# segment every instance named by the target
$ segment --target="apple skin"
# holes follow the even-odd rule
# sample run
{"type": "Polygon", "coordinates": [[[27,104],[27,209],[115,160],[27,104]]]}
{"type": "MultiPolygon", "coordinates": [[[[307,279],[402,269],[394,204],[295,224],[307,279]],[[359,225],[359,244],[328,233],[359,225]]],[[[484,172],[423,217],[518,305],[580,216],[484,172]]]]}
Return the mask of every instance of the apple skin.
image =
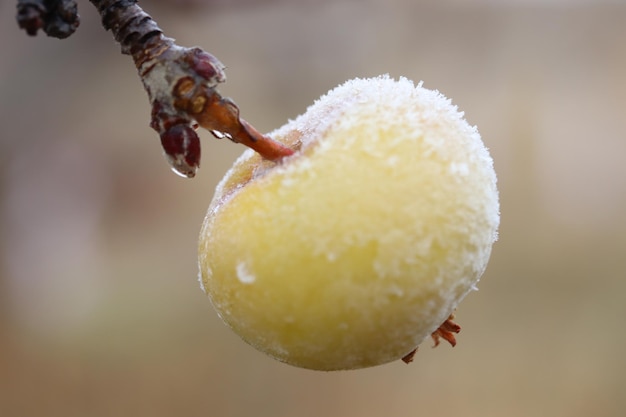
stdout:
{"type": "Polygon", "coordinates": [[[199,245],[200,281],[219,315],[244,341],[278,360],[299,367],[318,370],[360,369],[395,361],[408,354],[442,324],[477,283],[486,267],[499,225],[499,203],[493,162],[478,133],[445,97],[403,78],[397,81],[385,76],[352,80],[332,90],[310,107],[307,112],[269,135],[298,151],[278,163],[266,161],[249,149],[242,154],[217,188],[201,230],[199,245]]]}

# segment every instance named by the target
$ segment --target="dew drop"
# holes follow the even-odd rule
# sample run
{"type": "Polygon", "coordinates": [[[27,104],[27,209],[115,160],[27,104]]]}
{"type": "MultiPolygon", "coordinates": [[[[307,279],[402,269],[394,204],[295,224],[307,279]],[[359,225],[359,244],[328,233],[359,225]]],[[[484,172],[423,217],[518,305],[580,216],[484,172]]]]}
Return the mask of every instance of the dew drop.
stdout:
{"type": "Polygon", "coordinates": [[[226,133],[216,130],[210,130],[210,132],[214,137],[218,139],[222,139],[226,138],[227,139],[232,140],[232,136],[230,134],[226,133]]]}
{"type": "Polygon", "coordinates": [[[256,280],[256,276],[250,272],[246,263],[244,262],[239,262],[236,267],[236,274],[239,281],[244,284],[253,284],[256,280]]]}
{"type": "Polygon", "coordinates": [[[175,166],[171,166],[171,170],[177,175],[183,178],[193,178],[195,175],[195,171],[187,170],[185,171],[181,170],[175,166]]]}

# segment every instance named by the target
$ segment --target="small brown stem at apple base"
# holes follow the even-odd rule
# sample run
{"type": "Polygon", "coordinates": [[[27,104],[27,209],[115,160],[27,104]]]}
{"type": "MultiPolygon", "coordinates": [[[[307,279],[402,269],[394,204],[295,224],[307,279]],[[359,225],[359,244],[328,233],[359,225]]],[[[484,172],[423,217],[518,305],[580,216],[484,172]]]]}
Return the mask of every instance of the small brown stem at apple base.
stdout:
{"type": "MultiPolygon", "coordinates": [[[[453,321],[454,317],[454,314],[451,314],[445,322],[440,325],[441,326],[430,335],[434,341],[433,347],[437,347],[440,343],[440,339],[444,339],[453,347],[457,344],[456,339],[454,335],[459,333],[461,329],[460,325],[459,325],[453,321]]],[[[408,364],[412,362],[416,353],[418,349],[417,346],[415,349],[403,357],[402,361],[408,364]]]]}

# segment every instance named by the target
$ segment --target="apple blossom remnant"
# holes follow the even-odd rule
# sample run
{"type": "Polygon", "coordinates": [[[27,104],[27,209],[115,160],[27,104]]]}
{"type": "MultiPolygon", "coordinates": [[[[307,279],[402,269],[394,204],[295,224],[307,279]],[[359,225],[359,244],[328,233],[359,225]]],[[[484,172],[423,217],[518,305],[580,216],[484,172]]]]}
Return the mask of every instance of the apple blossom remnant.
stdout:
{"type": "MultiPolygon", "coordinates": [[[[460,325],[459,325],[453,321],[454,317],[454,314],[451,314],[445,322],[441,324],[439,328],[432,333],[431,336],[434,341],[433,347],[437,347],[440,343],[440,339],[442,338],[448,342],[452,347],[456,346],[456,339],[454,335],[459,333],[461,329],[460,325]]],[[[412,362],[417,351],[419,347],[417,347],[412,351],[408,353],[408,354],[401,358],[404,363],[408,364],[412,362]]]]}
{"type": "MultiPolygon", "coordinates": [[[[175,173],[188,178],[194,177],[200,164],[201,148],[196,130],[199,126],[208,130],[217,138],[225,138],[252,148],[266,159],[275,160],[293,154],[293,150],[260,133],[240,117],[238,108],[232,100],[222,97],[216,90],[217,85],[225,81],[224,67],[217,58],[197,47],[189,48],[179,46],[170,38],[165,37],[155,21],[136,4],[138,0],[90,0],[100,13],[104,28],[111,31],[116,41],[120,43],[123,54],[131,55],[147,93],[152,107],[151,127],[159,133],[166,157],[175,173]]],[[[46,28],[49,22],[74,18],[78,23],[78,14],[73,0],[20,0],[18,4],[18,24],[31,35],[35,35],[39,28],[44,28],[47,34],[54,36],[46,28]]],[[[74,31],[63,30],[64,38],[74,31]]]]}

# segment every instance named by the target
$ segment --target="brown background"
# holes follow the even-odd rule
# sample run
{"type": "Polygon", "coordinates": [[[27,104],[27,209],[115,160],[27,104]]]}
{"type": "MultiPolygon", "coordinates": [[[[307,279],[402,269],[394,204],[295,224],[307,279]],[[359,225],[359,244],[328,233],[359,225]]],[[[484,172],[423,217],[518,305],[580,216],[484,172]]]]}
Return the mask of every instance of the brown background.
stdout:
{"type": "Polygon", "coordinates": [[[479,129],[494,158],[499,178],[502,208],[501,236],[479,290],[463,302],[457,317],[463,328],[457,347],[422,348],[410,367],[400,362],[362,371],[322,373],[297,369],[273,361],[243,343],[219,321],[196,282],[196,238],[215,184],[242,148],[203,133],[203,166],[196,180],[184,180],[171,173],[162,157],[158,137],[148,126],[149,106],[132,64],[100,26],[93,6],[81,0],[82,26],[67,40],[28,37],[13,24],[14,3],[7,0],[0,7],[0,416],[356,416],[622,416],[626,410],[626,340],[623,321],[626,314],[626,3],[617,1],[352,1],[142,1],[164,30],[184,45],[198,45],[217,55],[227,66],[228,81],[220,91],[236,100],[245,118],[265,132],[302,112],[318,96],[347,79],[382,74],[409,77],[452,98],[479,129]]]}

